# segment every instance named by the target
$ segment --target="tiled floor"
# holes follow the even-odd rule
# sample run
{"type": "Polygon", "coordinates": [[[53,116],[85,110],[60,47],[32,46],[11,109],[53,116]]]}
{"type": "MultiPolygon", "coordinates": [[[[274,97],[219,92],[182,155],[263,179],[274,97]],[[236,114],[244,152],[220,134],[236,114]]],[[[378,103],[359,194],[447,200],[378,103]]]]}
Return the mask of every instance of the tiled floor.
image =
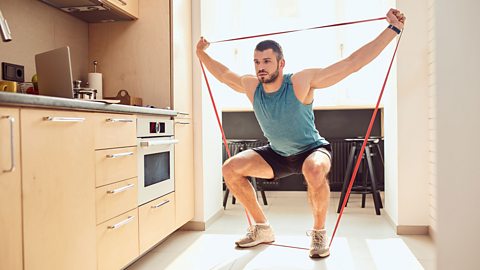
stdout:
{"type": "MultiPolygon", "coordinates": [[[[325,259],[309,259],[306,250],[264,245],[248,249],[236,249],[233,242],[246,231],[247,223],[244,211],[241,206],[228,204],[224,214],[204,232],[188,231],[177,231],[161,244],[130,266],[127,270],[178,269],[229,269],[233,270],[248,269],[351,269],[403,269],[435,269],[435,259],[434,246],[429,236],[397,236],[384,215],[378,216],[374,214],[373,203],[369,200],[365,209],[360,208],[360,195],[352,195],[349,205],[345,211],[331,249],[331,255],[325,259]]],[[[310,239],[304,233],[311,228],[312,220],[305,193],[299,192],[291,192],[275,193],[271,192],[267,194],[269,206],[263,206],[276,234],[276,243],[308,248],[310,239]]],[[[333,192],[327,219],[327,228],[331,234],[337,217],[336,210],[339,198],[333,192]]]]}

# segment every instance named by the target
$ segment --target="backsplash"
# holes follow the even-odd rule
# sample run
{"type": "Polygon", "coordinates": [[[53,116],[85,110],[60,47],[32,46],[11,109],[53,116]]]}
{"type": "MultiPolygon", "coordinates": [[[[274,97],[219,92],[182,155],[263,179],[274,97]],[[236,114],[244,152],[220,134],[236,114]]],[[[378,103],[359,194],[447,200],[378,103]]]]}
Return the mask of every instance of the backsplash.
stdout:
{"type": "Polygon", "coordinates": [[[70,46],[73,78],[87,81],[88,65],[88,24],[65,13],[44,4],[36,0],[0,0],[0,9],[8,23],[12,33],[12,42],[2,42],[0,39],[0,62],[6,62],[25,66],[25,80],[30,81],[32,76],[36,73],[35,68],[35,54],[65,46],[70,46]]]}

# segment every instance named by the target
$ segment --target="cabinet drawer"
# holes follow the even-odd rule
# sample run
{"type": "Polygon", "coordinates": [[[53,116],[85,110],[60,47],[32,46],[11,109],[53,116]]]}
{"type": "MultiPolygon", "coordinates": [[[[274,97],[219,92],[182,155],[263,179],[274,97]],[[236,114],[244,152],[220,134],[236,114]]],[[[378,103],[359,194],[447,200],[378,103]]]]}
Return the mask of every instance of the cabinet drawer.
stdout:
{"type": "Polygon", "coordinates": [[[175,207],[174,192],[139,207],[139,233],[140,253],[143,253],[174,231],[175,221],[175,207]]]}
{"type": "Polygon", "coordinates": [[[94,136],[95,140],[95,149],[103,149],[121,147],[136,146],[136,117],[132,115],[104,114],[95,114],[94,121],[94,127],[95,132],[94,136]]]}
{"type": "Polygon", "coordinates": [[[137,195],[138,191],[137,186],[138,178],[134,178],[127,180],[102,187],[96,188],[96,217],[97,225],[107,220],[123,213],[127,211],[136,207],[137,203],[137,195]]]}
{"type": "Polygon", "coordinates": [[[120,216],[103,223],[97,226],[97,250],[98,270],[116,270],[120,269],[137,257],[139,255],[138,242],[138,213],[137,208],[120,216]]]}
{"type": "Polygon", "coordinates": [[[137,154],[136,147],[130,147],[126,148],[119,148],[115,149],[99,150],[95,151],[96,167],[96,185],[97,187],[132,178],[137,176],[137,154]]]}
{"type": "Polygon", "coordinates": [[[130,15],[130,17],[134,18],[138,18],[139,1],[137,0],[106,0],[113,5],[113,7],[119,10],[123,13],[130,15]]]}

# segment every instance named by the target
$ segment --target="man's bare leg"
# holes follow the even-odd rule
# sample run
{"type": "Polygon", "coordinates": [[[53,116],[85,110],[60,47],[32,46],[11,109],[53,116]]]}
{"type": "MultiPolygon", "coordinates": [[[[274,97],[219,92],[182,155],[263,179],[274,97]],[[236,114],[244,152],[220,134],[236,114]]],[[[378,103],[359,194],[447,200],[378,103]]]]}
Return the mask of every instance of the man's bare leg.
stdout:
{"type": "Polygon", "coordinates": [[[250,214],[255,222],[256,223],[266,223],[267,219],[256,197],[255,191],[251,183],[248,181],[247,176],[249,176],[269,179],[274,177],[272,168],[270,166],[259,154],[252,150],[247,150],[242,152],[227,160],[223,165],[222,170],[225,182],[229,189],[236,198],[247,210],[250,214]]]}
{"type": "Polygon", "coordinates": [[[308,197],[312,208],[314,220],[313,229],[317,230],[324,229],[326,217],[330,196],[330,189],[328,184],[327,175],[330,169],[331,164],[330,159],[326,154],[319,151],[315,151],[307,157],[303,164],[302,171],[308,185],[308,197]]]}
{"type": "Polygon", "coordinates": [[[328,243],[328,239],[325,228],[325,222],[330,196],[330,192],[327,178],[326,178],[331,166],[331,162],[329,156],[325,153],[319,151],[315,151],[307,157],[303,164],[302,171],[306,179],[308,186],[308,196],[312,209],[314,220],[313,230],[311,232],[312,239],[309,254],[310,258],[323,258],[330,255],[328,243]]]}

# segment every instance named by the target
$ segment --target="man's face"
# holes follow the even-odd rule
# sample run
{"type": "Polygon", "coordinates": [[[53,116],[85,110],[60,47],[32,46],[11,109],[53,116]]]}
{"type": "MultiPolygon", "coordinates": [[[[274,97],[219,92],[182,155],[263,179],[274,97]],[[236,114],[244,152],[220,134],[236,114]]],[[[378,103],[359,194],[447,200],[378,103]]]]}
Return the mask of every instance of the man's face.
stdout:
{"type": "Polygon", "coordinates": [[[268,84],[274,82],[278,77],[280,72],[283,67],[283,60],[277,61],[276,55],[272,49],[268,49],[263,51],[259,51],[255,50],[254,55],[254,60],[256,73],[258,78],[260,82],[268,84]]]}

